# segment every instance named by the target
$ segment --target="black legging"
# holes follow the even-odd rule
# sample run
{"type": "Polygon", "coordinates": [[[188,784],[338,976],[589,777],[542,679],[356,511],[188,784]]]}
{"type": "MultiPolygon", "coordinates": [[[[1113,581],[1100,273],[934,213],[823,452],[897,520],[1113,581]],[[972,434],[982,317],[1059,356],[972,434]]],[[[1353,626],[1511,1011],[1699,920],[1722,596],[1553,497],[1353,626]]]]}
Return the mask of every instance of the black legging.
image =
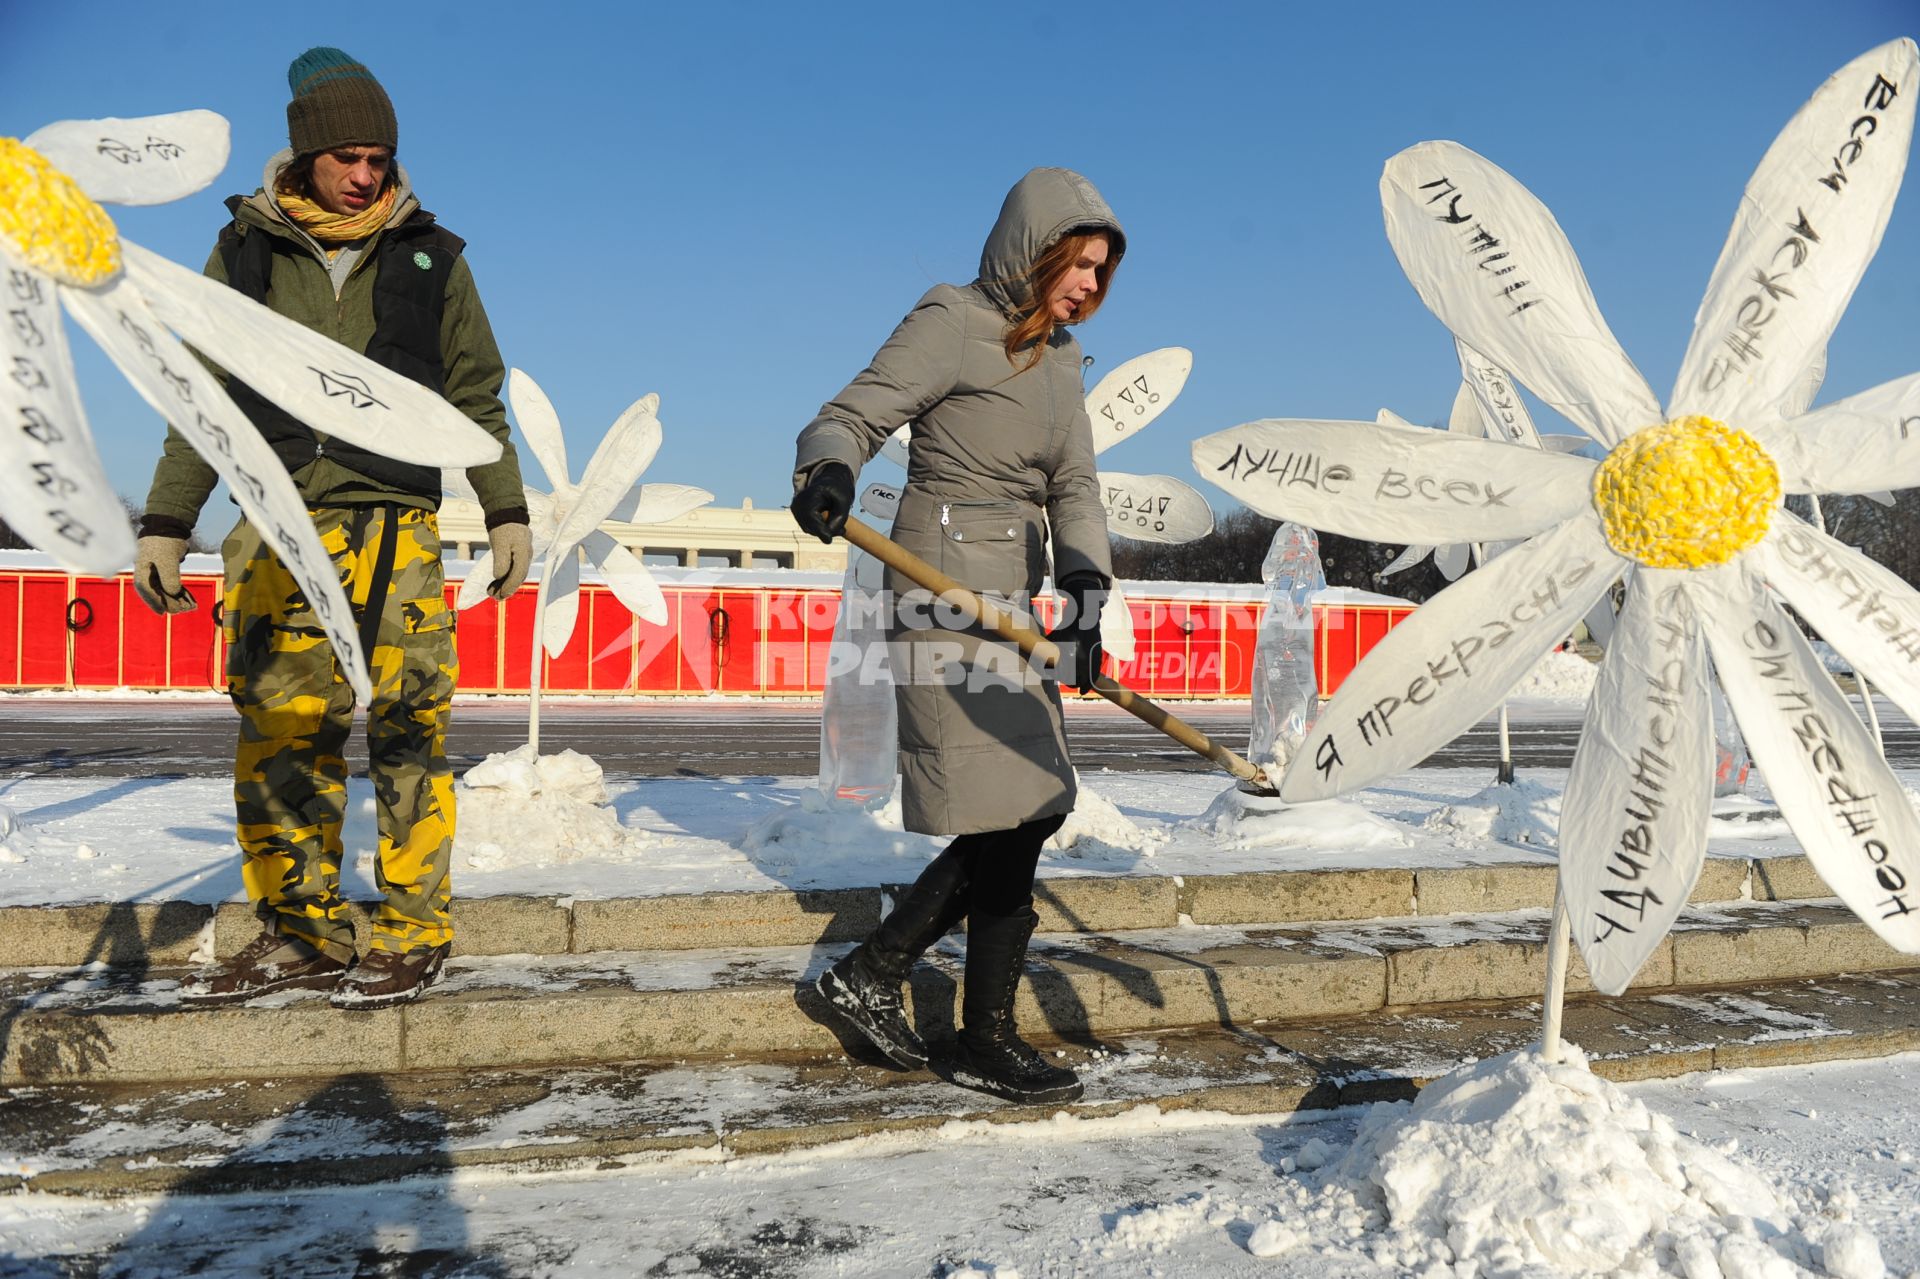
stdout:
{"type": "Polygon", "coordinates": [[[1037,864],[1043,844],[1065,823],[1064,814],[1029,821],[1009,830],[985,832],[958,836],[949,847],[966,858],[970,891],[969,913],[1002,916],[1016,915],[1030,906],[1037,864]]]}

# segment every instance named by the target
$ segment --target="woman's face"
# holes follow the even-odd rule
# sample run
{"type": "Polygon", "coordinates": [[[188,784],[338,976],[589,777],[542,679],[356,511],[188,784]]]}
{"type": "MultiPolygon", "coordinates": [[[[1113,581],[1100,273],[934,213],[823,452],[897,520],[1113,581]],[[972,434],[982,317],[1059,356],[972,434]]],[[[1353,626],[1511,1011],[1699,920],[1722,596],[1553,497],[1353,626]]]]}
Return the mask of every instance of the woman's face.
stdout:
{"type": "Polygon", "coordinates": [[[1088,239],[1078,259],[1049,293],[1046,303],[1053,318],[1059,322],[1071,322],[1085,302],[1099,292],[1097,270],[1106,264],[1110,250],[1109,238],[1103,234],[1088,239]]]}

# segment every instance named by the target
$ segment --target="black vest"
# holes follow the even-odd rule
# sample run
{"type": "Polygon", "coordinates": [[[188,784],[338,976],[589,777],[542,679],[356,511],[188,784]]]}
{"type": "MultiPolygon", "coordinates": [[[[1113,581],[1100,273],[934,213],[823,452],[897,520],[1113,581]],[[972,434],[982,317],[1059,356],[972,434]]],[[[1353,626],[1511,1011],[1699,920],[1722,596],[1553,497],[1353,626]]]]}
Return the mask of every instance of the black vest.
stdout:
{"type": "MultiPolygon", "coordinates": [[[[435,224],[432,215],[418,209],[402,224],[385,230],[375,251],[373,297],[375,331],[364,352],[368,358],[439,393],[443,393],[445,365],[439,339],[448,277],[465,241],[435,224]]],[[[439,500],[443,485],[438,468],[404,463],[331,437],[323,442],[312,429],[235,377],[226,388],[237,406],[250,418],[291,474],[322,454],[366,477],[408,495],[439,500]]],[[[244,227],[236,220],[221,232],[218,247],[230,286],[256,301],[266,304],[275,253],[304,256],[309,250],[278,235],[244,227]]],[[[236,213],[242,196],[228,200],[229,210],[236,213]]]]}

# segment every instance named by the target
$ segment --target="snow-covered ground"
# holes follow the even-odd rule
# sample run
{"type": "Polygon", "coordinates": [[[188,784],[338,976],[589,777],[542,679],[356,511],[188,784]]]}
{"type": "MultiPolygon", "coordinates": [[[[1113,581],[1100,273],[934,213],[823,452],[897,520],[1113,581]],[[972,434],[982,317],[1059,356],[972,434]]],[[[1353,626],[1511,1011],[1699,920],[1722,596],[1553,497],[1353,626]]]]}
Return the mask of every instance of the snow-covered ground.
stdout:
{"type": "MultiPolygon", "coordinates": [[[[462,838],[456,843],[455,891],[464,896],[608,897],[774,889],[825,889],[910,881],[942,841],[902,831],[897,803],[874,813],[824,810],[811,778],[665,778],[603,783],[612,807],[598,810],[575,798],[567,814],[555,817],[556,792],[537,802],[494,769],[494,786],[460,789],[462,838]],[[555,845],[563,826],[571,843],[555,845]]],[[[1409,772],[1351,798],[1270,816],[1228,799],[1231,779],[1208,773],[1083,773],[1087,801],[1041,862],[1042,875],[1198,874],[1339,867],[1460,865],[1551,858],[1565,770],[1521,769],[1519,787],[1492,788],[1491,769],[1437,769],[1409,772]]],[[[51,777],[0,782],[0,905],[103,900],[215,902],[242,898],[229,783],[219,779],[66,779],[51,777]]],[[[1759,819],[1715,820],[1711,853],[1753,858],[1799,852],[1783,821],[1766,819],[1764,783],[1750,787],[1759,819]]],[[[372,899],[376,831],[371,787],[363,779],[350,782],[344,875],[350,896],[372,899]]],[[[1920,770],[1896,770],[1911,789],[1920,785],[1920,770]]]]}
{"type": "MultiPolygon", "coordinates": [[[[94,1201],[23,1192],[0,1198],[0,1275],[695,1275],[797,1279],[815,1275],[1046,1276],[1421,1276],[1425,1279],[1627,1274],[1709,1279],[1920,1276],[1920,1116],[1912,1105],[1920,1057],[1703,1076],[1618,1089],[1588,1074],[1574,1061],[1549,1065],[1528,1054],[1470,1064],[1408,1105],[1259,1118],[1139,1109],[1119,1116],[998,1125],[958,1122],[779,1156],[733,1159],[690,1153],[562,1174],[463,1169],[389,1185],[273,1194],[94,1201]]],[[[463,781],[457,891],[468,897],[514,893],[578,897],[872,885],[912,878],[938,842],[902,831],[897,801],[870,813],[828,806],[808,778],[670,778],[608,783],[590,759],[521,753],[493,757],[463,781]]],[[[1084,802],[1042,861],[1044,875],[1192,874],[1340,866],[1433,866],[1552,858],[1564,770],[1523,769],[1520,786],[1494,787],[1485,768],[1411,771],[1351,799],[1278,813],[1212,774],[1094,772],[1083,776],[1084,802]]],[[[241,896],[228,783],[216,779],[22,779],[0,782],[0,905],[89,900],[225,900],[241,896]]],[[[1714,823],[1712,852],[1741,858],[1799,851],[1757,784],[1714,823]]],[[[1557,654],[1530,677],[1518,714],[1574,720],[1594,668],[1557,654]]],[[[350,789],[346,874],[356,895],[371,896],[375,833],[370,789],[350,789]]]]}
{"type": "MultiPolygon", "coordinates": [[[[568,752],[534,763],[521,752],[493,757],[461,779],[455,892],[471,897],[517,894],[586,898],[782,888],[816,890],[912,880],[939,842],[901,830],[898,800],[872,813],[826,806],[808,778],[660,778],[606,782],[594,762],[568,752]]],[[[1519,788],[1490,788],[1489,769],[1418,770],[1351,798],[1274,818],[1270,806],[1245,800],[1219,774],[1096,771],[1082,775],[1084,799],[1042,861],[1042,875],[1192,874],[1336,867],[1457,865],[1551,857],[1565,770],[1523,769],[1519,788]]],[[[228,782],[216,778],[22,778],[0,781],[0,905],[107,900],[216,902],[243,898],[228,782]]],[[[1555,652],[1545,656],[1511,702],[1517,732],[1538,721],[1577,722],[1598,668],[1576,654],[1555,652]]],[[[360,778],[349,784],[344,875],[350,896],[372,899],[376,833],[371,786],[360,778]]],[[[1713,854],[1750,858],[1798,851],[1783,822],[1747,816],[1715,823],[1713,854]]],[[[1754,783],[1755,809],[1766,809],[1764,785],[1754,783]]]]}
{"type": "Polygon", "coordinates": [[[0,1274],[27,1276],[570,1276],[691,1275],[804,1279],[814,1276],[1141,1276],[1285,1279],[1653,1274],[1729,1279],[1828,1274],[1853,1279],[1920,1274],[1920,1055],[1879,1060],[1699,1075],[1614,1089],[1563,1067],[1574,1088],[1526,1060],[1485,1062],[1452,1090],[1375,1108],[1256,1118],[1139,1109],[1116,1117],[1006,1125],[963,1123],[764,1158],[669,1157],[608,1171],[539,1174],[462,1170],[388,1185],[214,1198],[162,1197],[103,1202],[24,1193],[0,1199],[0,1274]],[[1518,1104],[1515,1119],[1498,1122],[1492,1112],[1518,1104]]]}

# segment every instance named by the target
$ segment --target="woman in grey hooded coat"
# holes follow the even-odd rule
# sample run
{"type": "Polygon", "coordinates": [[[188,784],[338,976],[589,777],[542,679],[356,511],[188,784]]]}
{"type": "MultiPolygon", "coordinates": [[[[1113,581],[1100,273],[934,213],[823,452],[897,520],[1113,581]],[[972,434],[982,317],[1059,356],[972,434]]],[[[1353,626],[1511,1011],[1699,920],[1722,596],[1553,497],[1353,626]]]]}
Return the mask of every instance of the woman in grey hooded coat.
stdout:
{"type": "MultiPolygon", "coordinates": [[[[1029,172],[1010,192],[982,253],[979,278],[966,287],[937,285],[920,300],[863,372],[822,410],[799,436],[792,511],[802,528],[828,542],[844,530],[859,469],[901,424],[912,422],[908,477],[892,538],[964,585],[1026,608],[1046,577],[1049,530],[1058,561],[1051,566],[1062,605],[1052,636],[1075,663],[1070,683],[1087,692],[1098,669],[1098,616],[1112,574],[1084,393],[1080,347],[1066,329],[1097,310],[1126,244],[1121,227],[1091,182],[1064,168],[1029,172]]],[[[820,977],[818,987],[833,1014],[900,1066],[922,1068],[930,1056],[902,1009],[901,986],[915,958],[964,917],[968,922],[962,1028],[950,1076],[957,1083],[1021,1101],[1067,1101],[1081,1092],[1073,1072],[1050,1064],[1017,1036],[1011,1010],[1033,927],[1032,884],[1041,846],[1072,810],[1076,796],[1057,684],[1029,667],[1014,648],[975,627],[964,629],[911,583],[890,572],[892,654],[899,712],[904,818],[910,831],[956,836],[866,941],[820,977]]]]}

